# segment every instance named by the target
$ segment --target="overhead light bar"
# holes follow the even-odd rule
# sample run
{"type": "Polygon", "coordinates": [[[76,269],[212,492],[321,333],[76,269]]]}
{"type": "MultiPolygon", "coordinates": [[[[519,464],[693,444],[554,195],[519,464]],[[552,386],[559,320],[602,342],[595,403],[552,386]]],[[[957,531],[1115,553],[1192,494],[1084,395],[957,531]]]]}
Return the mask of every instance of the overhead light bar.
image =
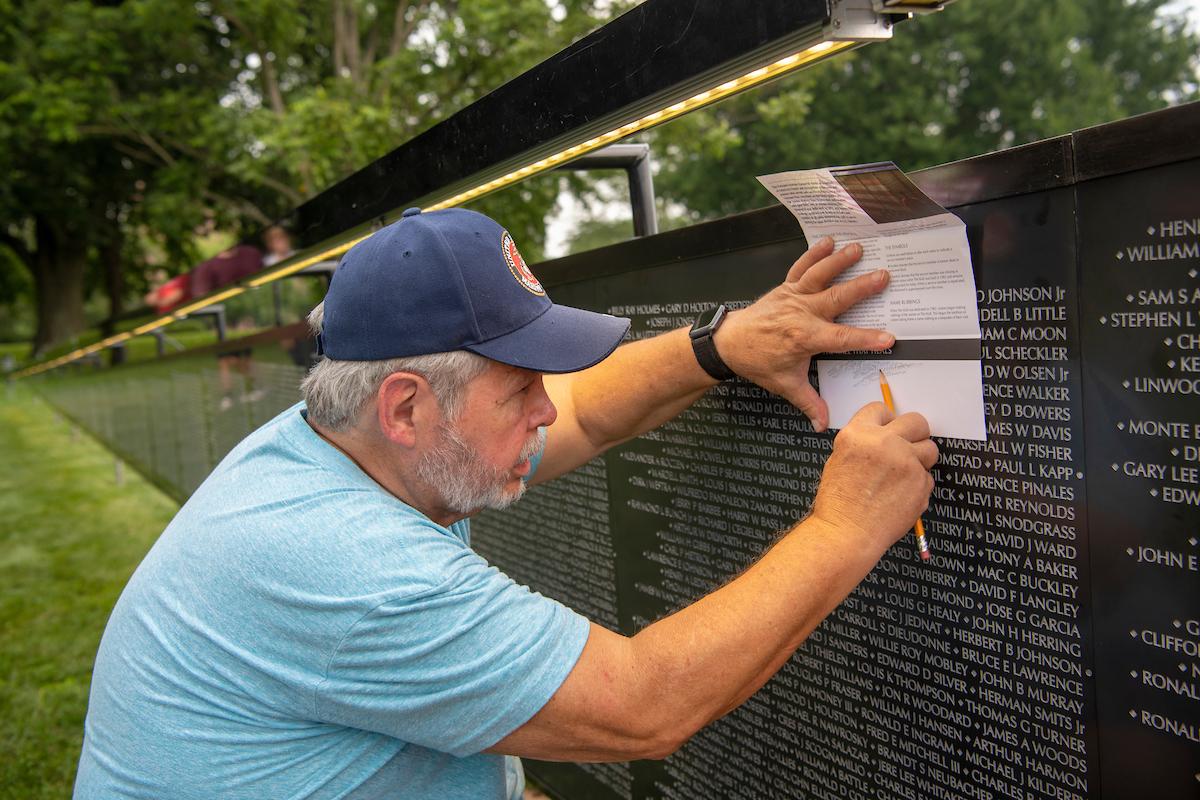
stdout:
{"type": "Polygon", "coordinates": [[[172,311],[170,315],[159,320],[168,320],[172,321],[182,319],[191,313],[248,291],[245,287],[239,285],[231,287],[172,311]]]}
{"type": "Polygon", "coordinates": [[[143,325],[130,331],[119,333],[55,359],[35,365],[14,373],[14,378],[23,378],[46,371],[122,343],[183,318],[188,314],[245,292],[247,288],[240,286],[234,286],[176,310],[170,314],[143,325]]]}
{"type": "MultiPolygon", "coordinates": [[[[714,79],[712,85],[689,96],[594,135],[590,131],[581,133],[586,139],[565,146],[549,155],[535,154],[532,160],[497,177],[488,179],[439,199],[435,194],[416,199],[428,211],[458,206],[509,186],[620,140],[837,54],[869,42],[891,38],[893,21],[912,13],[937,11],[953,0],[830,0],[828,25],[817,28],[809,46],[732,78],[725,75],[714,79]]],[[[247,291],[295,274],[317,263],[338,258],[373,232],[362,234],[361,229],[351,238],[311,255],[296,256],[294,260],[237,285],[203,298],[143,325],[55,359],[15,373],[15,378],[39,373],[165,326],[191,313],[247,291]]]]}
{"type": "Polygon", "coordinates": [[[327,261],[340,256],[357,244],[368,238],[371,234],[370,233],[352,239],[312,256],[304,257],[299,261],[287,265],[276,270],[256,277],[248,281],[248,287],[255,288],[302,271],[307,268],[323,261],[327,261]]]}
{"type": "Polygon", "coordinates": [[[855,41],[823,41],[808,48],[697,94],[557,153],[429,206],[428,211],[458,206],[560,165],[633,134],[664,123],[681,115],[710,104],[857,45],[855,41]]]}
{"type": "MultiPolygon", "coordinates": [[[[860,41],[824,41],[765,66],[701,92],[687,99],[658,110],[626,124],[517,169],[502,176],[424,207],[430,211],[459,206],[543,172],[636,133],[664,123],[691,111],[716,102],[842,51],[860,45],[860,41]]],[[[248,287],[257,287],[294,274],[314,264],[341,256],[355,245],[370,236],[366,234],[248,281],[248,287]]]]}

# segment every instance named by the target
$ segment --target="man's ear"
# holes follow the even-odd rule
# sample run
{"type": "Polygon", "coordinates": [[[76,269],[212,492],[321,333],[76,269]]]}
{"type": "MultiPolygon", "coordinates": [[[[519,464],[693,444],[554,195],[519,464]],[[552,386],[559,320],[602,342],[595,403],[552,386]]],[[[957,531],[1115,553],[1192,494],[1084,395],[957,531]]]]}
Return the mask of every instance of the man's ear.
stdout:
{"type": "Polygon", "coordinates": [[[396,372],[384,379],[378,391],[376,405],[378,424],[383,435],[392,442],[408,448],[415,447],[419,436],[436,426],[440,420],[440,410],[435,396],[427,381],[419,374],[406,372],[396,372]]]}

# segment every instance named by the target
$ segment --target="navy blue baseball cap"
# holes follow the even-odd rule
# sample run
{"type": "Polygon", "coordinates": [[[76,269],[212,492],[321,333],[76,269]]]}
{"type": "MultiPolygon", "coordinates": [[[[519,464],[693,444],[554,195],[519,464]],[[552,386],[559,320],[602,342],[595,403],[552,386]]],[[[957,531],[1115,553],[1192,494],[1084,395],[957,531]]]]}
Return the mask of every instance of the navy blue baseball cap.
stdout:
{"type": "Polygon", "coordinates": [[[462,209],[447,209],[423,213],[415,207],[347,252],[333,276],[325,298],[322,333],[317,340],[322,354],[333,360],[379,360],[465,349],[502,363],[546,373],[574,372],[599,363],[617,347],[630,327],[627,319],[554,304],[525,262],[508,232],[485,215],[462,209]]]}

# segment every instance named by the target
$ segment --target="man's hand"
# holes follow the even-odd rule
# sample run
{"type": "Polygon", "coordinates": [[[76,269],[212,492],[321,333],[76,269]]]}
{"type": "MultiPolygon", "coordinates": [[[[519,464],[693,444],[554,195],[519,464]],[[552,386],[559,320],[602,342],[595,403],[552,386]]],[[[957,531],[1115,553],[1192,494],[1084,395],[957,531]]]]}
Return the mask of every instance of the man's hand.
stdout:
{"type": "Polygon", "coordinates": [[[896,417],[883,403],[872,403],[861,409],[837,435],[813,505],[812,516],[847,533],[859,532],[866,541],[873,542],[881,554],[908,531],[927,507],[934,482],[930,472],[938,457],[937,445],[931,440],[927,421],[919,414],[911,413],[896,417]]]}
{"type": "Polygon", "coordinates": [[[896,338],[885,332],[836,324],[833,320],[859,302],[885,289],[890,275],[883,269],[831,286],[833,280],[862,257],[862,246],[852,243],[834,253],[833,241],[827,237],[818,242],[793,264],[784,282],[747,308],[731,313],[714,338],[719,354],[735,373],[792,402],[808,416],[818,432],[828,427],[828,407],[807,378],[811,356],[817,353],[888,349],[896,338]]]}

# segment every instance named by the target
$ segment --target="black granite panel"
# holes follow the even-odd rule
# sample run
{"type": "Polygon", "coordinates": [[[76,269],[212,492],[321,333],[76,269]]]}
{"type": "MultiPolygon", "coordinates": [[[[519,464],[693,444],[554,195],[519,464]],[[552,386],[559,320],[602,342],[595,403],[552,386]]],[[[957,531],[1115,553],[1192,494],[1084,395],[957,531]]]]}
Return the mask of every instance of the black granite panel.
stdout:
{"type": "Polygon", "coordinates": [[[1200,473],[1200,192],[1200,159],[1088,182],[1079,186],[1080,250],[1084,286],[1082,318],[1087,425],[1090,527],[1101,748],[1105,798],[1142,798],[1151,779],[1158,797],[1195,797],[1200,791],[1200,473]]]}

